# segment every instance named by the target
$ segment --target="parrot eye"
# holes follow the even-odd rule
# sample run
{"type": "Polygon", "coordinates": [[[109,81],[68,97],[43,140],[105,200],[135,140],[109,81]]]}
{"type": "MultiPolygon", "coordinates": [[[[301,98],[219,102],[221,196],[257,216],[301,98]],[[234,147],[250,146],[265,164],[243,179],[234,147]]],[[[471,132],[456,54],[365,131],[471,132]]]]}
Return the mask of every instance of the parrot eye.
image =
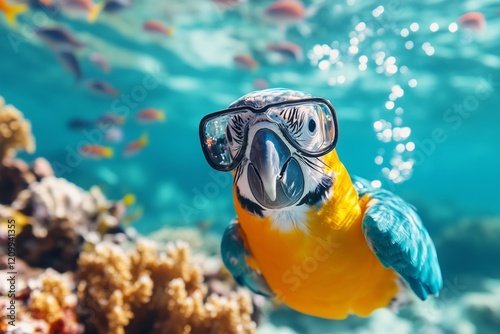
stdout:
{"type": "Polygon", "coordinates": [[[310,134],[314,134],[314,133],[316,129],[316,124],[315,120],[311,118],[308,123],[308,129],[310,133],[310,134]]]}

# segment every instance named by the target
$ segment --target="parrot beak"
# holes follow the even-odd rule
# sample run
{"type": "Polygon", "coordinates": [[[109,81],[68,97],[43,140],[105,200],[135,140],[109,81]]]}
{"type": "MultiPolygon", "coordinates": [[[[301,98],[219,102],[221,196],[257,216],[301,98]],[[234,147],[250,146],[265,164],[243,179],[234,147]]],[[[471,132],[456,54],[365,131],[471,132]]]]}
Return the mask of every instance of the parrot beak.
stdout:
{"type": "Polygon", "coordinates": [[[278,209],[292,205],[300,199],[304,189],[304,177],[299,164],[291,155],[290,150],[278,134],[267,128],[263,128],[256,132],[251,144],[250,159],[248,167],[248,182],[251,189],[252,193],[258,202],[265,207],[272,209],[278,209]]]}

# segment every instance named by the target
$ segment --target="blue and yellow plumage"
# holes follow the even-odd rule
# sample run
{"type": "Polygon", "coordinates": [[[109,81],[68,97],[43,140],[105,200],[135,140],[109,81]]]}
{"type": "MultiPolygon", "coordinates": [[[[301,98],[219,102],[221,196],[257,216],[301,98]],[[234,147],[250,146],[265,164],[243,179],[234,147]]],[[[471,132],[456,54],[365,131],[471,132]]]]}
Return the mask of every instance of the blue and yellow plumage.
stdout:
{"type": "MultiPolygon", "coordinates": [[[[366,316],[376,309],[389,306],[403,289],[401,278],[421,300],[438,293],[442,286],[441,272],[433,243],[413,207],[397,196],[385,190],[372,188],[366,180],[351,177],[339,159],[335,147],[337,126],[322,127],[322,122],[329,122],[334,115],[312,111],[306,108],[317,108],[314,101],[307,102],[305,107],[298,105],[287,106],[286,101],[299,101],[310,97],[302,92],[280,89],[272,89],[248,94],[231,105],[223,143],[230,155],[228,164],[234,175],[234,202],[238,218],[227,229],[222,241],[222,259],[237,282],[248,287],[253,291],[268,296],[275,296],[297,311],[325,318],[342,319],[351,314],[366,316]],[[324,155],[314,155],[310,148],[322,147],[330,147],[324,155]],[[275,107],[260,113],[259,109],[277,103],[275,107]],[[288,122],[292,116],[296,118],[293,124],[288,122]],[[234,126],[232,118],[239,118],[234,126]]],[[[210,159],[212,140],[206,141],[206,130],[200,129],[206,157],[210,159]]],[[[211,165],[224,164],[226,160],[212,157],[211,165]]]]}

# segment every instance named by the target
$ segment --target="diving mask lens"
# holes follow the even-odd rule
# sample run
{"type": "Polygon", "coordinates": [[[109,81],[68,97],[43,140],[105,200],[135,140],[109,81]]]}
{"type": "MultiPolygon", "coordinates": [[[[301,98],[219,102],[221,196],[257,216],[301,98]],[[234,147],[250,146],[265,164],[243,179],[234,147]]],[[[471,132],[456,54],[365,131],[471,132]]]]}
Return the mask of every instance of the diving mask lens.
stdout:
{"type": "Polygon", "coordinates": [[[229,149],[227,140],[226,131],[227,125],[231,118],[231,115],[219,115],[219,116],[207,119],[203,122],[201,129],[202,133],[203,149],[208,162],[215,168],[219,170],[230,170],[234,161],[229,149]]]}
{"type": "Polygon", "coordinates": [[[260,109],[255,109],[250,107],[229,109],[205,116],[200,123],[200,138],[206,159],[213,168],[223,171],[230,171],[240,162],[248,135],[247,126],[258,114],[263,115],[279,126],[284,135],[296,149],[309,156],[320,156],[329,152],[335,147],[338,135],[338,129],[335,111],[332,105],[326,100],[318,98],[310,98],[288,102],[272,104],[260,109]]]}
{"type": "Polygon", "coordinates": [[[317,156],[325,154],[335,147],[337,139],[337,124],[335,112],[332,106],[325,101],[310,100],[308,101],[298,101],[291,103],[274,106],[267,111],[268,116],[276,122],[280,124],[289,140],[299,151],[312,156],[317,156]]]}

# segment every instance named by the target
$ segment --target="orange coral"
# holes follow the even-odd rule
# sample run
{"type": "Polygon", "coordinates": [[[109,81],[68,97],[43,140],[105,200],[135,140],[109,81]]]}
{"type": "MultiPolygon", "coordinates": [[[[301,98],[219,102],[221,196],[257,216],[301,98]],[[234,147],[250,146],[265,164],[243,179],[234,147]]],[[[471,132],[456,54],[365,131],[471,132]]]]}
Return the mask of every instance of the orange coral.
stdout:
{"type": "Polygon", "coordinates": [[[118,246],[108,243],[99,243],[94,250],[82,253],[79,260],[78,285],[78,297],[89,322],[88,328],[94,327],[101,334],[170,333],[207,333],[242,334],[255,332],[255,323],[250,319],[253,309],[249,294],[243,291],[233,292],[224,298],[213,294],[207,297],[207,288],[203,282],[203,275],[200,268],[191,264],[189,260],[189,248],[186,243],[179,242],[167,245],[165,252],[158,252],[155,246],[151,243],[140,241],[135,249],[126,255],[118,246]]]}

